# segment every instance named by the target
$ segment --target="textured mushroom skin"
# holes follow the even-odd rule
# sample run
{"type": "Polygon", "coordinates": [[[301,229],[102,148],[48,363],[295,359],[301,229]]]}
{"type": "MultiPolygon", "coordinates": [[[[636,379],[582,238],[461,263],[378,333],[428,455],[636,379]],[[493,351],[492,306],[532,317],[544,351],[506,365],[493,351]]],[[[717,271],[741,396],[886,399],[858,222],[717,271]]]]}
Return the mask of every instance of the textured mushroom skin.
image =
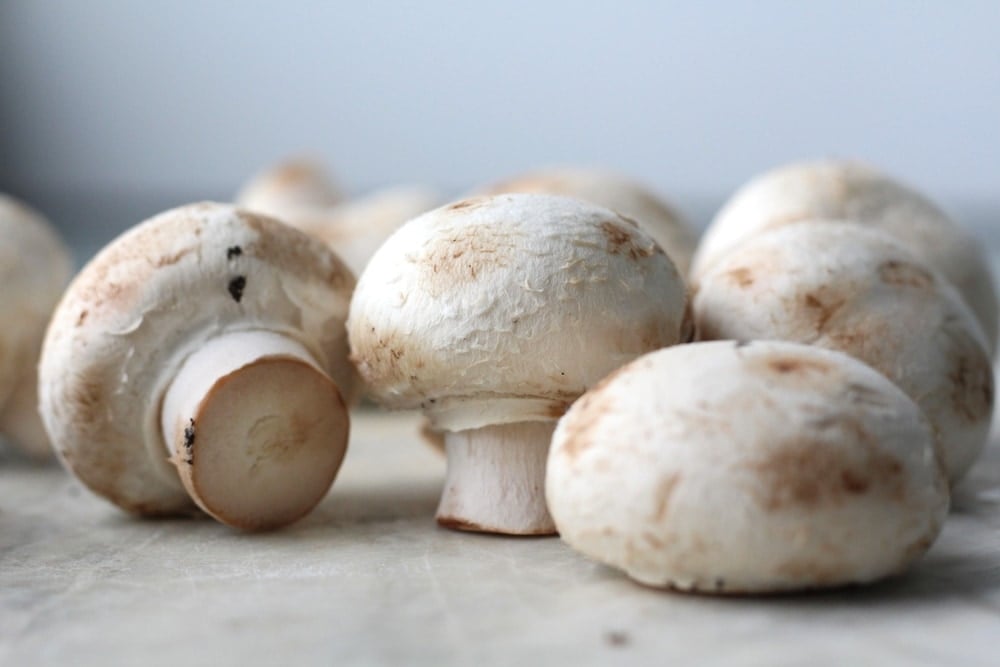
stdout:
{"type": "MultiPolygon", "coordinates": [[[[72,264],[68,249],[41,215],[23,204],[5,195],[0,195],[0,309],[4,314],[3,330],[0,334],[0,414],[6,406],[14,410],[15,392],[34,392],[31,376],[35,371],[41,339],[52,311],[70,277],[72,264]]],[[[32,442],[13,442],[30,454],[42,457],[47,449],[43,439],[31,438],[32,442]]],[[[1,419],[31,420],[24,414],[0,418],[0,431],[4,426],[1,419]]],[[[35,402],[32,398],[18,395],[16,401],[25,406],[35,402]]]]}
{"type": "Polygon", "coordinates": [[[527,193],[540,193],[576,197],[615,211],[637,222],[664,250],[683,276],[687,275],[697,241],[696,234],[668,204],[637,183],[623,176],[607,170],[566,167],[555,167],[528,173],[488,186],[480,194],[527,193]]]}
{"type": "Polygon", "coordinates": [[[577,396],[615,367],[647,351],[680,342],[686,297],[683,281],[660,247],[633,223],[608,210],[578,200],[540,195],[502,195],[465,199],[412,220],[395,233],[375,254],[359,281],[348,322],[353,357],[375,400],[394,408],[423,408],[436,427],[457,431],[491,424],[557,419],[577,396]]]}
{"type": "Polygon", "coordinates": [[[357,377],[346,360],[347,344],[344,323],[354,279],[348,269],[323,244],[272,219],[210,202],[170,210],[131,229],[99,253],[81,272],[68,289],[51,322],[44,345],[40,369],[42,418],[63,462],[92,490],[131,512],[149,515],[177,513],[194,509],[168,459],[159,424],[160,401],[168,383],[187,355],[210,337],[232,330],[265,329],[289,335],[307,348],[349,401],[356,395],[357,377]]]}
{"type": "Polygon", "coordinates": [[[987,442],[994,402],[994,379],[990,356],[977,321],[952,286],[885,233],[836,222],[805,222],[761,232],[724,256],[701,276],[693,302],[699,336],[704,340],[729,339],[778,339],[811,344],[851,354],[884,374],[919,404],[938,434],[947,474],[956,483],[973,463],[987,442]]]}
{"type": "Polygon", "coordinates": [[[632,578],[649,585],[718,593],[759,593],[863,583],[900,572],[930,547],[940,529],[948,508],[948,490],[929,426],[917,406],[880,374],[843,354],[791,343],[725,341],[679,346],[647,354],[617,371],[575,403],[556,428],[547,468],[546,491],[549,507],[563,540],[587,556],[626,571],[632,578]]]}
{"type": "Polygon", "coordinates": [[[834,161],[817,161],[790,165],[772,170],[753,179],[745,185],[725,204],[704,234],[693,259],[691,275],[697,280],[713,263],[747,239],[763,230],[803,220],[834,219],[877,228],[889,234],[921,260],[939,272],[956,287],[982,326],[991,355],[996,348],[1000,307],[989,263],[976,239],[922,195],[873,169],[858,163],[834,161]]]}

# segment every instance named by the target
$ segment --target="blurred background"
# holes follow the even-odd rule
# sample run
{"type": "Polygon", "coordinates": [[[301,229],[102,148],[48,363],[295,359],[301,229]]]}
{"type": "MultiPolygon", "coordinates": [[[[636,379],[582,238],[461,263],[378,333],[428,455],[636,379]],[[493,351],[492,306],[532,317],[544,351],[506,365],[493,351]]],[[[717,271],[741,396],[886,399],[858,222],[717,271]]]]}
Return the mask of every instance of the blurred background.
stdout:
{"type": "Polygon", "coordinates": [[[364,2],[188,0],[155,3],[130,0],[0,0],[0,189],[22,197],[52,217],[84,257],[126,227],[170,206],[202,198],[228,200],[251,174],[288,155],[307,154],[325,161],[344,187],[355,193],[395,183],[422,183],[456,194],[487,181],[546,164],[578,163],[608,166],[637,177],[673,201],[700,227],[733,189],[757,172],[794,159],[829,156],[863,158],[926,192],[965,223],[988,231],[1000,203],[1000,3],[993,0],[950,2],[744,1],[701,3],[631,1],[473,3],[441,0],[364,2]]]}

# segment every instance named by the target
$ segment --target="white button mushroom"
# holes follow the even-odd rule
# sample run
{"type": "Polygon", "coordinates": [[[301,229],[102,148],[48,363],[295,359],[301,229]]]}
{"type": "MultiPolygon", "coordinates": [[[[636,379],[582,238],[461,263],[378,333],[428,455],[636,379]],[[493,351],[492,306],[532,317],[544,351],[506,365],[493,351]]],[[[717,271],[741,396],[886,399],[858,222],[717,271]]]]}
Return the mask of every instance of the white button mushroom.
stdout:
{"type": "Polygon", "coordinates": [[[696,279],[720,257],[761,230],[803,220],[834,219],[875,227],[891,235],[921,260],[936,270],[956,287],[980,322],[992,355],[996,348],[998,325],[998,299],[988,261],[974,237],[950,219],[927,198],[877,171],[856,163],[833,161],[821,161],[788,165],[768,172],[748,182],[723,207],[705,233],[695,254],[691,276],[696,279]]]}
{"type": "Polygon", "coordinates": [[[553,531],[543,496],[544,467],[554,422],[583,391],[611,370],[642,353],[685,340],[690,328],[684,284],[674,266],[652,239],[627,220],[609,210],[576,199],[539,195],[505,195],[467,199],[438,209],[404,224],[376,253],[359,279],[348,322],[352,356],[374,399],[390,408],[422,408],[436,429],[445,430],[448,472],[436,519],[443,525],[465,530],[519,534],[545,534],[553,531]]]}
{"type": "Polygon", "coordinates": [[[952,483],[961,478],[981,451],[988,437],[994,399],[992,364],[978,323],[952,286],[927,267],[891,237],[876,230],[835,222],[805,222],[773,229],[751,237],[703,272],[692,303],[701,339],[776,339],[807,343],[842,351],[863,361],[891,379],[925,411],[940,440],[945,468],[952,483]]]}
{"type": "Polygon", "coordinates": [[[946,516],[949,494],[934,448],[932,432],[918,407],[882,375],[844,354],[787,342],[714,342],[680,346],[654,352],[630,363],[584,395],[560,421],[553,437],[546,482],[547,501],[562,539],[583,554],[624,571],[642,584],[715,593],[764,593],[868,582],[900,572],[930,547],[946,516]]]}
{"type": "Polygon", "coordinates": [[[432,209],[441,204],[441,198],[427,189],[414,186],[399,186],[376,191],[366,196],[328,208],[303,210],[286,216],[281,220],[327,243],[356,275],[360,275],[371,256],[384,241],[406,221],[432,209]]]}
{"type": "Polygon", "coordinates": [[[604,169],[572,167],[554,167],[529,173],[491,185],[482,190],[482,194],[521,193],[539,193],[577,197],[615,211],[636,221],[661,247],[672,260],[682,275],[686,276],[697,239],[696,234],[673,208],[642,185],[622,175],[604,169]]]}
{"type": "Polygon", "coordinates": [[[355,393],[356,375],[348,361],[345,321],[354,280],[349,271],[323,244],[278,222],[220,204],[202,203],[167,211],[128,231],[98,254],[71,284],[54,316],[44,344],[40,370],[41,409],[44,423],[66,466],[90,489],[131,512],[150,516],[188,511],[194,502],[217,520],[242,529],[270,529],[289,523],[305,514],[325,495],[342,461],[348,433],[347,403],[355,393]]]}
{"type": "Polygon", "coordinates": [[[299,211],[333,206],[342,200],[342,194],[321,164],[306,158],[295,158],[287,160],[262,171],[250,179],[241,189],[235,199],[236,204],[246,210],[277,217],[282,219],[299,211]]]}
{"type": "Polygon", "coordinates": [[[0,194],[0,286],[0,309],[4,314],[4,322],[0,330],[0,436],[22,452],[40,459],[51,455],[51,449],[41,425],[37,409],[36,366],[45,329],[51,313],[71,275],[72,263],[68,249],[41,214],[7,196],[0,194]]]}

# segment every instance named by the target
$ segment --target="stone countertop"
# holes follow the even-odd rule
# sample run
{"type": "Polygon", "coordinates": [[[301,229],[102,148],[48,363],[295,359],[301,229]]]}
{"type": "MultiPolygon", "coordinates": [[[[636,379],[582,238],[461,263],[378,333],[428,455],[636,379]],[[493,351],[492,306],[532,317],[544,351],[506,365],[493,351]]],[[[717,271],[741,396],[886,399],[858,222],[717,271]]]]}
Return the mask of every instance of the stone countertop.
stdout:
{"type": "Polygon", "coordinates": [[[870,587],[794,596],[723,599],[658,591],[638,586],[620,574],[577,555],[556,538],[512,538],[458,533],[435,526],[433,515],[444,472],[444,458],[419,440],[415,415],[359,412],[354,419],[350,450],[331,493],[313,514],[286,530],[269,534],[242,535],[210,520],[135,520],[90,494],[57,467],[39,468],[9,460],[0,461],[0,665],[125,665],[390,664],[423,665],[593,664],[930,665],[997,665],[996,640],[1000,633],[1000,451],[995,442],[956,493],[954,508],[937,543],[907,576],[870,587]]]}

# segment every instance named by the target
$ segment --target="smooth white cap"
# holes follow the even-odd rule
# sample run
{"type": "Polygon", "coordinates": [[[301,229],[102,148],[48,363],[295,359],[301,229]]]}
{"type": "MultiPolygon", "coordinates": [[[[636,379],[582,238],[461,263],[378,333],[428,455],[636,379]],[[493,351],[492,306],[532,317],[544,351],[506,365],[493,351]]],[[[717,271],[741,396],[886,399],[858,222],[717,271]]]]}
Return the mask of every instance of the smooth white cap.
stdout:
{"type": "Polygon", "coordinates": [[[265,169],[255,175],[240,189],[235,198],[235,203],[245,210],[276,217],[282,220],[301,211],[332,206],[342,201],[343,194],[320,163],[308,158],[301,157],[288,159],[265,169]]]}
{"type": "Polygon", "coordinates": [[[360,275],[370,258],[382,243],[405,222],[438,206],[442,200],[437,194],[425,188],[414,186],[397,186],[375,191],[365,196],[327,208],[302,210],[285,217],[283,221],[323,241],[341,257],[355,275],[360,275]]]}
{"type": "Polygon", "coordinates": [[[47,440],[38,426],[34,375],[44,332],[52,311],[71,275],[72,261],[68,249],[48,222],[41,214],[9,196],[0,194],[0,309],[3,313],[3,323],[0,327],[0,436],[10,439],[12,445],[31,455],[41,457],[49,453],[47,440]]]}
{"type": "Polygon", "coordinates": [[[677,346],[646,355],[625,366],[578,400],[556,427],[547,467],[546,492],[549,508],[563,540],[586,556],[623,570],[643,584],[714,593],[764,593],[868,582],[900,572],[930,547],[948,511],[948,488],[933,446],[933,435],[919,408],[884,376],[844,354],[786,342],[713,342],[677,346]]]}
{"type": "Polygon", "coordinates": [[[174,468],[169,462],[159,419],[165,390],[186,358],[207,341],[226,332],[260,330],[283,334],[305,347],[349,403],[357,389],[357,376],[348,361],[344,323],[355,278],[339,259],[320,242],[277,221],[222,204],[200,203],[173,209],[143,222],[108,245],[84,268],[67,290],[49,326],[40,365],[40,394],[42,419],[64,463],[87,487],[127,510],[147,515],[176,513],[194,508],[174,468]]]}
{"type": "Polygon", "coordinates": [[[829,160],[786,165],[757,176],[738,190],[721,209],[702,237],[693,261],[691,275],[695,281],[718,259],[747,239],[765,229],[804,220],[834,219],[877,228],[891,235],[921,260],[936,270],[956,287],[982,326],[991,355],[996,348],[1000,308],[989,262],[980,244],[971,233],[953,221],[926,197],[880,172],[859,163],[829,160]]]}
{"type": "Polygon", "coordinates": [[[701,339],[773,339],[807,343],[851,354],[884,374],[919,404],[927,415],[939,439],[946,471],[952,483],[958,481],[977,458],[988,438],[994,402],[994,380],[991,360],[978,322],[952,286],[886,233],[849,224],[808,221],[768,230],[749,238],[703,272],[692,303],[701,339]]]}
{"type": "Polygon", "coordinates": [[[437,429],[463,430],[496,424],[557,419],[574,399],[608,372],[642,353],[688,339],[690,326],[684,283],[675,267],[651,237],[614,212],[577,199],[544,195],[513,194],[466,199],[435,210],[406,223],[377,250],[358,282],[348,322],[352,356],[374,399],[390,408],[422,408],[437,429]]]}
{"type": "Polygon", "coordinates": [[[481,190],[481,194],[524,193],[540,193],[576,197],[615,211],[637,222],[664,250],[683,276],[687,275],[697,241],[697,235],[672,206],[639,182],[608,169],[562,166],[536,170],[489,185],[481,190]]]}

